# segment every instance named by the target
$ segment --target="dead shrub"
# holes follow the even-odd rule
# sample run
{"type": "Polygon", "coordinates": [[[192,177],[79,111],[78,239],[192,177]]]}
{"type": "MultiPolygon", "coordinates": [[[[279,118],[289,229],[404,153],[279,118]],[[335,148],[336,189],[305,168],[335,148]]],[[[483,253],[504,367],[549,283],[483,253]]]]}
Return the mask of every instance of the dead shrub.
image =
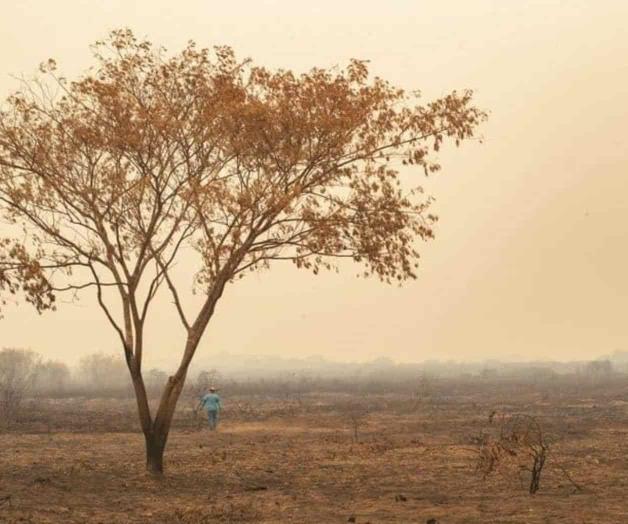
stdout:
{"type": "MultiPolygon", "coordinates": [[[[521,481],[521,474],[525,473],[528,477],[528,490],[530,494],[535,494],[540,488],[541,478],[550,458],[551,444],[546,432],[540,422],[533,416],[522,414],[509,416],[492,411],[488,418],[491,430],[480,434],[474,441],[477,445],[477,454],[476,471],[485,479],[494,472],[498,472],[505,476],[516,471],[521,481]]],[[[558,471],[561,476],[569,482],[576,492],[584,491],[583,486],[574,480],[567,468],[552,457],[552,472],[558,471]]]]}
{"type": "Polygon", "coordinates": [[[370,410],[368,406],[357,403],[348,406],[345,412],[352,432],[352,441],[358,443],[360,439],[360,430],[367,424],[367,420],[370,414],[370,410]]]}
{"type": "MultiPolygon", "coordinates": [[[[540,489],[541,476],[547,460],[550,447],[541,425],[536,418],[528,415],[516,415],[514,416],[500,416],[498,434],[484,433],[479,440],[478,455],[476,466],[476,470],[485,479],[492,473],[499,470],[503,472],[514,469],[520,474],[526,471],[529,475],[528,492],[533,495],[540,489]]],[[[492,413],[489,417],[489,422],[493,422],[496,413],[492,413]]]]}

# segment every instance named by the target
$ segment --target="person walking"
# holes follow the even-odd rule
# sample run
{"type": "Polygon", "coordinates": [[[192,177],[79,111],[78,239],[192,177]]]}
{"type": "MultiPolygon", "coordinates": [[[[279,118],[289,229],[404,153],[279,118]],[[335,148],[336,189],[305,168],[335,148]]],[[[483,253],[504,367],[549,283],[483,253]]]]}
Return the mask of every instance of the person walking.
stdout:
{"type": "Polygon", "coordinates": [[[217,429],[219,413],[221,409],[221,400],[216,388],[212,386],[208,390],[202,397],[200,401],[202,407],[207,411],[209,428],[212,432],[217,429]]]}

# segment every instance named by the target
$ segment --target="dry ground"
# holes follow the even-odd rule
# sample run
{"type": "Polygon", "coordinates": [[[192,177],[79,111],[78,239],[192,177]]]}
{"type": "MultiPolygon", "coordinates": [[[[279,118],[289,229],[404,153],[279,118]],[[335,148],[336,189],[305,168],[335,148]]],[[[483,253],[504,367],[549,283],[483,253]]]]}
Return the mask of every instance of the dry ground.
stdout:
{"type": "Polygon", "coordinates": [[[151,479],[143,472],[143,441],[135,423],[132,401],[39,401],[17,427],[0,434],[0,522],[65,523],[211,523],[215,522],[380,523],[468,523],[628,523],[628,411],[625,390],[592,398],[549,396],[530,388],[425,399],[397,396],[312,395],[297,399],[228,399],[220,431],[211,434],[192,419],[190,409],[183,403],[166,451],[167,473],[162,480],[151,479]],[[533,414],[544,426],[552,445],[539,492],[534,497],[527,493],[527,478],[510,469],[500,470],[483,480],[475,470],[478,434],[495,429],[487,421],[492,411],[533,414]],[[352,413],[358,422],[358,442],[353,438],[352,413]],[[563,473],[567,471],[580,490],[563,473]]]}

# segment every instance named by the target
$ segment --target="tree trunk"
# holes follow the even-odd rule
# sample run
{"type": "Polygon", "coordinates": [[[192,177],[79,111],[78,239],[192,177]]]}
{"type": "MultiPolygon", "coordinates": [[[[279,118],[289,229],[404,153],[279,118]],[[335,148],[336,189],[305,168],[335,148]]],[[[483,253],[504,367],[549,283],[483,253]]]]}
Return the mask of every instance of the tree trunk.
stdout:
{"type": "Polygon", "coordinates": [[[164,470],[163,461],[163,457],[177,402],[182,390],[185,379],[185,374],[170,377],[162,395],[159,407],[154,420],[147,431],[144,431],[146,446],[146,468],[152,475],[161,476],[164,470]]]}
{"type": "Polygon", "coordinates": [[[145,437],[146,459],[146,467],[149,472],[154,475],[159,476],[163,475],[163,456],[170,426],[169,421],[166,426],[157,427],[152,419],[146,391],[143,379],[137,363],[133,357],[127,353],[127,364],[129,368],[137,402],[139,418],[142,430],[145,437]]]}
{"type": "Polygon", "coordinates": [[[141,426],[145,437],[146,451],[146,468],[152,475],[161,476],[164,470],[163,457],[172,421],[178,400],[182,392],[186,377],[189,364],[200,339],[201,329],[196,335],[188,338],[184,355],[178,370],[174,375],[170,376],[164,388],[155,417],[152,418],[145,387],[139,365],[130,351],[125,351],[127,358],[127,362],[134,386],[141,426]]]}
{"type": "Polygon", "coordinates": [[[160,476],[163,474],[163,457],[167,438],[167,434],[165,435],[152,432],[145,435],[146,449],[146,465],[147,471],[153,475],[160,476]]]}

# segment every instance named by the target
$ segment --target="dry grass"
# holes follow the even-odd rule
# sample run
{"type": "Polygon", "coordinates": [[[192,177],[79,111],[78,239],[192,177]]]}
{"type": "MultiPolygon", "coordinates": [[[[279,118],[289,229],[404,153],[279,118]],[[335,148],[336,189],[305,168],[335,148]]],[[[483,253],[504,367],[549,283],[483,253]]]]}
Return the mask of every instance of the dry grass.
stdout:
{"type": "Polygon", "coordinates": [[[229,399],[220,430],[214,434],[198,428],[188,412],[180,412],[167,449],[167,475],[161,482],[147,477],[143,469],[143,439],[136,429],[132,403],[64,401],[35,409],[11,432],[0,435],[0,522],[65,523],[124,523],[139,522],[172,523],[269,522],[327,523],[346,522],[352,517],[356,523],[424,523],[433,518],[439,523],[628,523],[628,458],[628,412],[622,400],[562,398],[553,401],[522,393],[516,398],[495,399],[488,395],[443,399],[420,404],[402,397],[311,396],[294,405],[289,402],[268,400],[258,410],[249,399],[229,399]],[[483,480],[477,475],[475,438],[488,423],[488,415],[495,409],[532,414],[543,423],[553,443],[539,493],[529,496],[526,483],[511,475],[492,475],[483,480]],[[358,401],[368,405],[368,414],[360,425],[360,440],[355,442],[350,412],[358,401]],[[558,467],[565,468],[584,490],[577,492],[558,467]]]}

